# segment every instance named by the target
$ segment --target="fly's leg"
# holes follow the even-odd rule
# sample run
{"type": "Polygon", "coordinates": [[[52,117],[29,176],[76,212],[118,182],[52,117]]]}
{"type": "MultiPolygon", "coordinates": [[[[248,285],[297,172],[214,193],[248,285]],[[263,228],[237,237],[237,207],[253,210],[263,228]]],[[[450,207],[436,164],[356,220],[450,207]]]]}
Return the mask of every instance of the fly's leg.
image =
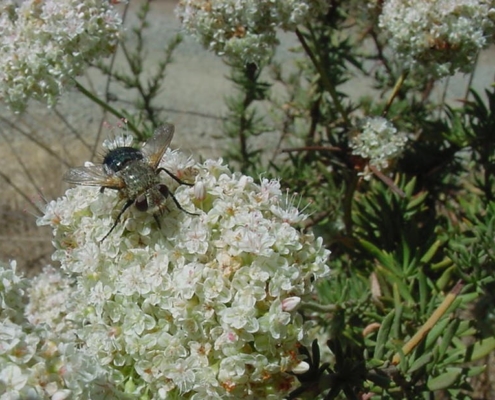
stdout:
{"type": "Polygon", "coordinates": [[[154,219],[157,224],[157,225],[160,231],[161,229],[161,224],[157,214],[153,214],[154,219]]]}
{"type": "Polygon", "coordinates": [[[122,209],[119,213],[115,220],[113,225],[109,231],[100,241],[100,243],[101,243],[107,238],[117,225],[122,215],[134,202],[133,200],[128,200],[122,209]]]}
{"type": "Polygon", "coordinates": [[[172,199],[178,208],[182,211],[190,215],[196,215],[194,216],[200,215],[196,213],[192,213],[184,209],[180,204],[173,194],[169,192],[169,194],[172,199]]]}
{"type": "Polygon", "coordinates": [[[185,210],[180,204],[173,194],[172,194],[167,185],[163,184],[158,185],[158,189],[164,198],[166,198],[170,196],[178,208],[182,211],[190,215],[200,215],[198,214],[192,213],[185,210]]]}
{"type": "Polygon", "coordinates": [[[157,174],[162,171],[166,172],[169,176],[177,182],[182,185],[190,186],[194,186],[194,184],[188,183],[181,180],[174,175],[166,169],[164,168],[158,168],[157,170],[157,174]]]}

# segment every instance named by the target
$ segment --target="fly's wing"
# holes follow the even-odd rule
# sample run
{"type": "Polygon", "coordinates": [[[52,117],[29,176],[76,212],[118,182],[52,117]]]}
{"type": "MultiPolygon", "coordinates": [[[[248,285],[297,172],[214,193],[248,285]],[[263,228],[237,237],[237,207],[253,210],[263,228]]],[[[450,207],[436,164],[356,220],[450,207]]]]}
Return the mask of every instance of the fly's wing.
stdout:
{"type": "Polygon", "coordinates": [[[107,174],[103,168],[103,165],[99,164],[93,165],[72,168],[66,172],[62,179],[71,184],[91,186],[99,186],[116,189],[123,188],[125,185],[123,181],[119,176],[107,174]]]}
{"type": "Polygon", "coordinates": [[[154,134],[143,146],[141,150],[143,154],[150,166],[156,169],[158,165],[162,158],[164,153],[169,146],[173,137],[174,131],[174,125],[170,124],[166,124],[159,127],[155,130],[154,134]]]}

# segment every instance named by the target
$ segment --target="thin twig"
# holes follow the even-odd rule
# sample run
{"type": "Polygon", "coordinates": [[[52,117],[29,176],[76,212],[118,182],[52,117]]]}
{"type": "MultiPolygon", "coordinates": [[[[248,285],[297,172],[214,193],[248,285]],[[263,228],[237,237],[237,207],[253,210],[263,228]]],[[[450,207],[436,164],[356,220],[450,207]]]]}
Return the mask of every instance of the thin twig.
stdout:
{"type": "Polygon", "coordinates": [[[21,167],[29,182],[33,185],[37,192],[41,192],[41,188],[36,184],[36,181],[32,175],[22,159],[18,154],[18,153],[12,144],[12,141],[9,141],[5,134],[3,130],[1,130],[0,133],[9,147],[12,153],[21,167]]]}
{"type": "Polygon", "coordinates": [[[470,72],[468,83],[466,87],[466,90],[463,102],[466,103],[468,99],[470,91],[476,70],[477,66],[478,66],[479,56],[479,52],[478,52],[475,59],[471,73],[470,72]]]}
{"type": "MultiPolygon", "coordinates": [[[[109,72],[106,76],[106,81],[104,94],[106,102],[109,104],[109,98],[111,79],[112,75],[112,71],[114,67],[117,55],[117,50],[112,55],[109,66],[109,72]]],[[[107,111],[103,106],[103,113],[102,118],[100,121],[96,137],[93,146],[91,153],[91,159],[95,159],[94,158],[96,154],[98,145],[100,141],[103,130],[106,115],[107,111]]],[[[126,2],[124,8],[122,15],[122,26],[124,25],[130,5],[130,2],[126,2]]]]}
{"type": "Polygon", "coordinates": [[[440,120],[440,118],[442,114],[442,110],[444,110],[445,102],[446,104],[447,92],[450,80],[450,76],[449,76],[445,78],[445,82],[444,89],[442,92],[441,100],[440,105],[438,108],[438,117],[440,120]]]}
{"type": "Polygon", "coordinates": [[[368,165],[371,171],[383,182],[388,186],[391,190],[402,198],[406,197],[405,193],[399,188],[396,185],[392,179],[385,175],[373,165],[370,164],[368,165]]]}
{"type": "Polygon", "coordinates": [[[348,117],[340,101],[336,90],[334,86],[328,77],[323,67],[307,43],[304,37],[298,28],[295,32],[298,38],[306,53],[310,58],[320,77],[324,86],[332,98],[332,99],[337,110],[342,117],[345,123],[349,125],[348,117]]]}
{"type": "Polygon", "coordinates": [[[399,364],[401,355],[407,355],[425,338],[428,333],[447,311],[459,294],[463,287],[462,281],[458,281],[452,290],[447,295],[440,305],[433,313],[424,324],[416,333],[402,348],[400,354],[399,352],[395,354],[392,360],[392,364],[395,365],[399,364]]]}
{"type": "Polygon", "coordinates": [[[338,152],[342,152],[342,149],[338,147],[330,146],[321,146],[315,145],[313,146],[304,146],[300,147],[286,148],[281,150],[282,153],[296,152],[311,151],[319,151],[338,152]]]}
{"type": "Polygon", "coordinates": [[[28,139],[44,150],[58,161],[69,168],[70,164],[56,153],[51,148],[29,133],[26,132],[10,121],[6,118],[0,115],[0,121],[6,124],[10,127],[15,130],[28,139]]]}
{"type": "Polygon", "coordinates": [[[395,85],[382,113],[382,115],[384,118],[387,114],[394,100],[397,96],[406,78],[408,73],[405,71],[400,76],[397,80],[395,85]]]}
{"type": "MultiPolygon", "coordinates": [[[[173,108],[167,107],[156,107],[156,110],[160,112],[165,111],[163,112],[172,113],[190,115],[196,116],[204,118],[209,119],[224,121],[228,120],[228,118],[222,116],[218,116],[210,114],[197,111],[184,110],[180,109],[173,108]]],[[[113,101],[118,102],[125,104],[134,105],[134,102],[116,97],[113,101]]]]}
{"type": "Polygon", "coordinates": [[[54,112],[57,116],[68,128],[74,135],[87,149],[91,151],[91,146],[84,139],[81,135],[64,116],[58,109],[56,106],[52,108],[54,112]]]}
{"type": "Polygon", "coordinates": [[[5,180],[7,184],[13,188],[15,192],[19,194],[20,196],[26,200],[28,204],[29,204],[38,212],[39,210],[35,203],[30,197],[25,194],[23,190],[22,190],[11,180],[9,176],[0,171],[0,177],[1,177],[5,180]]]}
{"type": "MultiPolygon", "coordinates": [[[[81,84],[76,80],[74,80],[75,85],[78,90],[87,97],[95,103],[101,106],[105,110],[109,112],[118,118],[122,120],[126,120],[125,116],[117,110],[108,104],[103,101],[98,97],[89,91],[81,84]]],[[[127,121],[127,127],[139,137],[142,133],[130,122],[132,121],[127,121]]]]}
{"type": "Polygon", "coordinates": [[[7,235],[9,236],[1,235],[0,240],[3,240],[11,242],[46,242],[50,240],[46,237],[33,237],[19,236],[15,236],[7,235]]]}

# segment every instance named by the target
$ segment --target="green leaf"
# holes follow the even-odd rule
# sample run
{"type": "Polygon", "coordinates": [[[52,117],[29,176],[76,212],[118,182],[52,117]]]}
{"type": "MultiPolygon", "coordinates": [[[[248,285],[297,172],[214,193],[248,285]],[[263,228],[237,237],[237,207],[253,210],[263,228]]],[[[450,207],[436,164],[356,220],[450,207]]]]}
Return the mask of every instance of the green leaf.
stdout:
{"type": "Polygon", "coordinates": [[[394,309],[394,318],[392,328],[392,336],[395,338],[399,338],[401,333],[402,321],[402,315],[404,310],[404,306],[402,304],[398,304],[394,309]]]}
{"type": "Polygon", "coordinates": [[[439,390],[446,389],[450,387],[458,380],[462,373],[462,368],[454,367],[456,368],[450,368],[444,373],[436,377],[428,379],[427,386],[429,390],[434,391],[439,390]]]}
{"type": "Polygon", "coordinates": [[[472,350],[471,356],[469,357],[469,361],[475,361],[487,356],[490,353],[495,350],[495,337],[490,337],[475,343],[471,346],[472,350]]]}
{"type": "Polygon", "coordinates": [[[415,195],[415,197],[413,198],[408,202],[406,210],[409,211],[413,210],[418,207],[422,205],[427,197],[428,193],[427,194],[426,190],[415,195]]]}
{"type": "Polygon", "coordinates": [[[453,338],[456,334],[458,330],[460,322],[460,320],[459,319],[455,319],[451,321],[451,322],[445,330],[443,334],[442,340],[439,347],[439,355],[440,359],[442,359],[446,353],[451,344],[453,338]]]}
{"type": "Polygon", "coordinates": [[[384,355],[387,343],[389,339],[390,333],[395,315],[395,310],[392,310],[383,320],[377,335],[377,339],[375,348],[374,357],[376,359],[382,359],[384,355]]]}
{"type": "Polygon", "coordinates": [[[450,321],[450,319],[448,318],[444,318],[437,322],[430,331],[427,336],[425,346],[426,344],[426,349],[429,349],[436,345],[437,340],[442,334],[446,328],[450,321]]]}
{"type": "Polygon", "coordinates": [[[425,253],[421,258],[420,261],[425,264],[430,262],[431,260],[435,255],[440,247],[443,243],[442,241],[438,240],[433,243],[433,244],[425,253]]]}
{"type": "Polygon", "coordinates": [[[486,370],[486,365],[482,365],[478,366],[474,366],[470,367],[468,371],[467,376],[470,377],[476,376],[482,373],[486,370]]]}
{"type": "Polygon", "coordinates": [[[431,353],[427,353],[422,355],[413,362],[409,368],[408,373],[411,373],[416,371],[424,366],[430,362],[433,358],[433,354],[431,353]]]}
{"type": "Polygon", "coordinates": [[[457,267],[453,265],[445,270],[439,278],[436,283],[437,284],[437,288],[441,291],[445,290],[448,284],[451,283],[452,274],[455,272],[456,268],[457,267]]]}

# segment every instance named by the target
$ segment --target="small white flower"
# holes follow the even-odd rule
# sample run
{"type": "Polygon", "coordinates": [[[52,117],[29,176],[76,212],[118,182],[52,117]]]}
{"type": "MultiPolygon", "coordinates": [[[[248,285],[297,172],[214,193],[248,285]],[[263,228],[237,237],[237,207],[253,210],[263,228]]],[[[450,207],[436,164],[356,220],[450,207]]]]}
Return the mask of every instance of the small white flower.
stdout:
{"type": "Polygon", "coordinates": [[[0,381],[3,385],[6,393],[11,393],[14,399],[16,393],[20,398],[19,393],[23,389],[26,384],[28,380],[28,376],[23,374],[22,370],[18,366],[14,364],[9,364],[2,367],[0,371],[0,381]]]}
{"type": "Polygon", "coordinates": [[[301,303],[301,298],[296,296],[292,296],[294,297],[289,297],[283,300],[282,303],[282,309],[285,311],[290,312],[295,310],[297,306],[301,303]]]}
{"type": "Polygon", "coordinates": [[[296,374],[296,375],[305,373],[306,372],[310,369],[310,365],[306,362],[305,361],[301,361],[293,370],[292,372],[296,374]]]}
{"type": "Polygon", "coordinates": [[[273,339],[278,339],[287,335],[287,327],[292,320],[292,315],[288,312],[284,311],[280,302],[277,300],[272,303],[270,307],[270,312],[264,315],[260,320],[261,329],[269,333],[273,339]]]}
{"type": "Polygon", "coordinates": [[[61,390],[59,391],[58,391],[52,395],[51,400],[65,400],[69,398],[72,394],[73,393],[69,390],[61,390]]]}
{"type": "Polygon", "coordinates": [[[196,182],[194,186],[194,193],[196,200],[201,201],[203,201],[206,197],[206,191],[204,183],[200,181],[201,182],[196,182]]]}

